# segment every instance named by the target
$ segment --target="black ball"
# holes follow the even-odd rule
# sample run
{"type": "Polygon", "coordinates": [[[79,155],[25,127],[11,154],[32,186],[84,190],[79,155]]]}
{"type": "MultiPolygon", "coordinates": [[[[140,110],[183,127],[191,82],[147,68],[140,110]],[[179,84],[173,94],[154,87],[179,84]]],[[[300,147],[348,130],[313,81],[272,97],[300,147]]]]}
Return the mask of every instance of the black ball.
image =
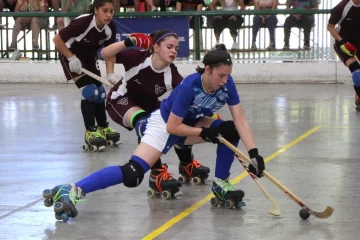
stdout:
{"type": "Polygon", "coordinates": [[[304,209],[301,209],[299,213],[300,217],[304,220],[306,220],[310,217],[310,213],[304,209]]]}

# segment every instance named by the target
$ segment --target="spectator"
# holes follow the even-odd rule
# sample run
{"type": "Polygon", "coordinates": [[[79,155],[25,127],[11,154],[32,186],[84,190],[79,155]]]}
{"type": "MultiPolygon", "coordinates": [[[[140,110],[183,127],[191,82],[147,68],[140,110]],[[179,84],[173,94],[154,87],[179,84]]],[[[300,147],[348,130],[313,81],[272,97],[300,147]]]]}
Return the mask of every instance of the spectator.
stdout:
{"type": "MultiPolygon", "coordinates": [[[[310,35],[312,27],[314,26],[315,20],[313,15],[309,15],[293,14],[286,18],[284,25],[284,45],[283,49],[286,50],[290,49],[289,41],[290,37],[290,32],[292,27],[303,28],[304,30],[304,50],[310,50],[310,35]]],[[[318,0],[286,0],[286,10],[292,9],[301,9],[305,10],[312,9],[318,9],[318,0]]]]}
{"type": "MultiPolygon", "coordinates": [[[[50,7],[53,11],[54,12],[60,12],[60,0],[48,0],[49,9],[50,7]]],[[[57,18],[55,18],[54,24],[52,28],[56,29],[57,27],[57,18]]]]}
{"type": "Polygon", "coordinates": [[[159,1],[160,12],[161,11],[166,11],[166,8],[169,7],[175,7],[176,5],[176,0],[156,0],[159,1]]]}
{"type": "MultiPolygon", "coordinates": [[[[61,0],[61,12],[75,12],[79,13],[79,15],[85,12],[88,8],[92,1],[93,0],[61,0]]],[[[67,17],[60,17],[58,18],[57,19],[57,24],[58,30],[60,30],[69,24],[71,20],[72,20],[76,17],[71,18],[67,17]]]]}
{"type": "MultiPolygon", "coordinates": [[[[46,28],[48,25],[48,18],[28,17],[17,17],[13,28],[12,41],[9,50],[15,50],[17,47],[17,37],[19,33],[22,29],[31,28],[32,32],[33,46],[32,45],[33,50],[39,50],[39,45],[38,40],[41,28],[46,28]]],[[[46,0],[18,0],[14,12],[48,12],[48,5],[46,0]]]]}
{"type": "MultiPolygon", "coordinates": [[[[238,30],[241,26],[243,24],[244,20],[241,16],[223,16],[219,15],[221,16],[215,16],[213,20],[213,25],[216,42],[216,44],[219,44],[220,40],[220,36],[223,31],[225,28],[229,28],[231,36],[233,39],[233,43],[231,49],[238,49],[238,44],[236,40],[238,34],[238,30]]],[[[244,0],[212,0],[212,1],[209,6],[209,8],[212,12],[216,9],[216,5],[219,1],[220,3],[223,11],[231,11],[238,10],[239,6],[241,11],[245,9],[245,4],[244,0]]]]}
{"type": "Polygon", "coordinates": [[[115,12],[119,12],[122,5],[123,6],[134,6],[135,12],[139,12],[140,10],[141,2],[144,2],[145,4],[145,8],[149,11],[155,11],[158,9],[155,7],[154,0],[114,0],[115,12]]]}
{"type": "MultiPolygon", "coordinates": [[[[268,28],[270,37],[270,43],[268,47],[266,48],[269,50],[273,50],[276,48],[275,45],[275,30],[278,20],[276,16],[277,15],[258,15],[253,17],[253,26],[252,31],[253,29],[252,44],[251,49],[253,50],[257,50],[256,42],[257,34],[259,30],[259,28],[265,26],[268,28]]],[[[278,4],[278,0],[255,0],[254,2],[254,6],[255,10],[273,10],[277,9],[278,4]]]]}
{"type": "MultiPolygon", "coordinates": [[[[18,0],[0,0],[0,12],[2,12],[4,8],[10,9],[9,10],[10,12],[14,12],[16,4],[16,1],[18,0]]],[[[2,25],[1,17],[0,18],[0,28],[3,28],[7,26],[3,24],[2,25]]]]}

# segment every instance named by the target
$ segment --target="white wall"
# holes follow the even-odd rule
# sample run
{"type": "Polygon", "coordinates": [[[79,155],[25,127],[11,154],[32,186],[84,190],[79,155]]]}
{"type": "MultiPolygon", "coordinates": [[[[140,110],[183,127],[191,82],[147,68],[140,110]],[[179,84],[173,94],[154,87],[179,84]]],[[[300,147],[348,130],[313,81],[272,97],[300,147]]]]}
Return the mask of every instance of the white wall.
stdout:
{"type": "MultiPolygon", "coordinates": [[[[234,79],[237,83],[351,83],[351,72],[340,62],[333,62],[322,61],[318,62],[277,63],[234,63],[232,75],[234,79]]],[[[25,61],[0,61],[0,83],[65,83],[66,81],[60,63],[51,62],[47,63],[43,61],[39,62],[25,61]]],[[[176,64],[181,74],[185,76],[194,72],[199,63],[176,62],[176,64]]],[[[121,75],[123,70],[122,65],[116,65],[116,75],[121,75]]],[[[105,76],[105,64],[100,64],[102,75],[105,76]]]]}

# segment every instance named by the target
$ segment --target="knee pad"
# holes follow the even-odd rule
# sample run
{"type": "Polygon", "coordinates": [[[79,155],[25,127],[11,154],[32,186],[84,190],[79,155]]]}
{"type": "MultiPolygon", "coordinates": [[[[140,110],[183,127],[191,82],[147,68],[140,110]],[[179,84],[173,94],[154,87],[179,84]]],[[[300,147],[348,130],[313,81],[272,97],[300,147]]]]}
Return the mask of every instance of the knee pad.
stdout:
{"type": "Polygon", "coordinates": [[[230,142],[239,141],[240,139],[240,135],[239,137],[238,131],[237,131],[233,121],[223,121],[218,127],[218,133],[222,135],[222,137],[223,137],[230,142]]]}
{"type": "Polygon", "coordinates": [[[142,183],[144,176],[144,170],[139,163],[131,159],[130,158],[129,162],[122,166],[119,167],[121,168],[123,175],[123,183],[126,187],[131,188],[136,187],[142,183]]]}
{"type": "Polygon", "coordinates": [[[106,98],[107,94],[106,96],[106,91],[103,85],[97,87],[98,91],[98,100],[97,98],[96,102],[99,103],[105,102],[106,98]]]}
{"type": "Polygon", "coordinates": [[[91,102],[97,102],[99,97],[99,92],[98,87],[94,84],[90,84],[85,86],[80,89],[83,99],[85,99],[91,102]]]}

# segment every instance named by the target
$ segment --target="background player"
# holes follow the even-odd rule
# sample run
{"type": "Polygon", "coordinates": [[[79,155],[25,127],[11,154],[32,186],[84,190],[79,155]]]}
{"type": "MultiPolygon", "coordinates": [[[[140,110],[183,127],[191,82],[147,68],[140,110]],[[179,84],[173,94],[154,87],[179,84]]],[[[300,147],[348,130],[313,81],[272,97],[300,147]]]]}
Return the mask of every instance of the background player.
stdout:
{"type": "Polygon", "coordinates": [[[113,0],[94,0],[93,4],[89,6],[89,10],[90,14],[85,14],[80,16],[74,20],[66,27],[60,30],[53,40],[57,49],[60,52],[59,57],[67,80],[73,80],[80,91],[82,96],[81,103],[81,109],[86,130],[84,150],[87,150],[90,146],[92,150],[102,150],[107,144],[107,140],[118,144],[121,135],[108,126],[105,108],[106,93],[104,88],[100,82],[82,73],[82,67],[100,76],[100,71],[97,62],[97,52],[101,47],[109,45],[115,41],[116,28],[112,20],[114,9],[113,0]],[[95,118],[98,125],[98,129],[95,125],[95,118]]]}

